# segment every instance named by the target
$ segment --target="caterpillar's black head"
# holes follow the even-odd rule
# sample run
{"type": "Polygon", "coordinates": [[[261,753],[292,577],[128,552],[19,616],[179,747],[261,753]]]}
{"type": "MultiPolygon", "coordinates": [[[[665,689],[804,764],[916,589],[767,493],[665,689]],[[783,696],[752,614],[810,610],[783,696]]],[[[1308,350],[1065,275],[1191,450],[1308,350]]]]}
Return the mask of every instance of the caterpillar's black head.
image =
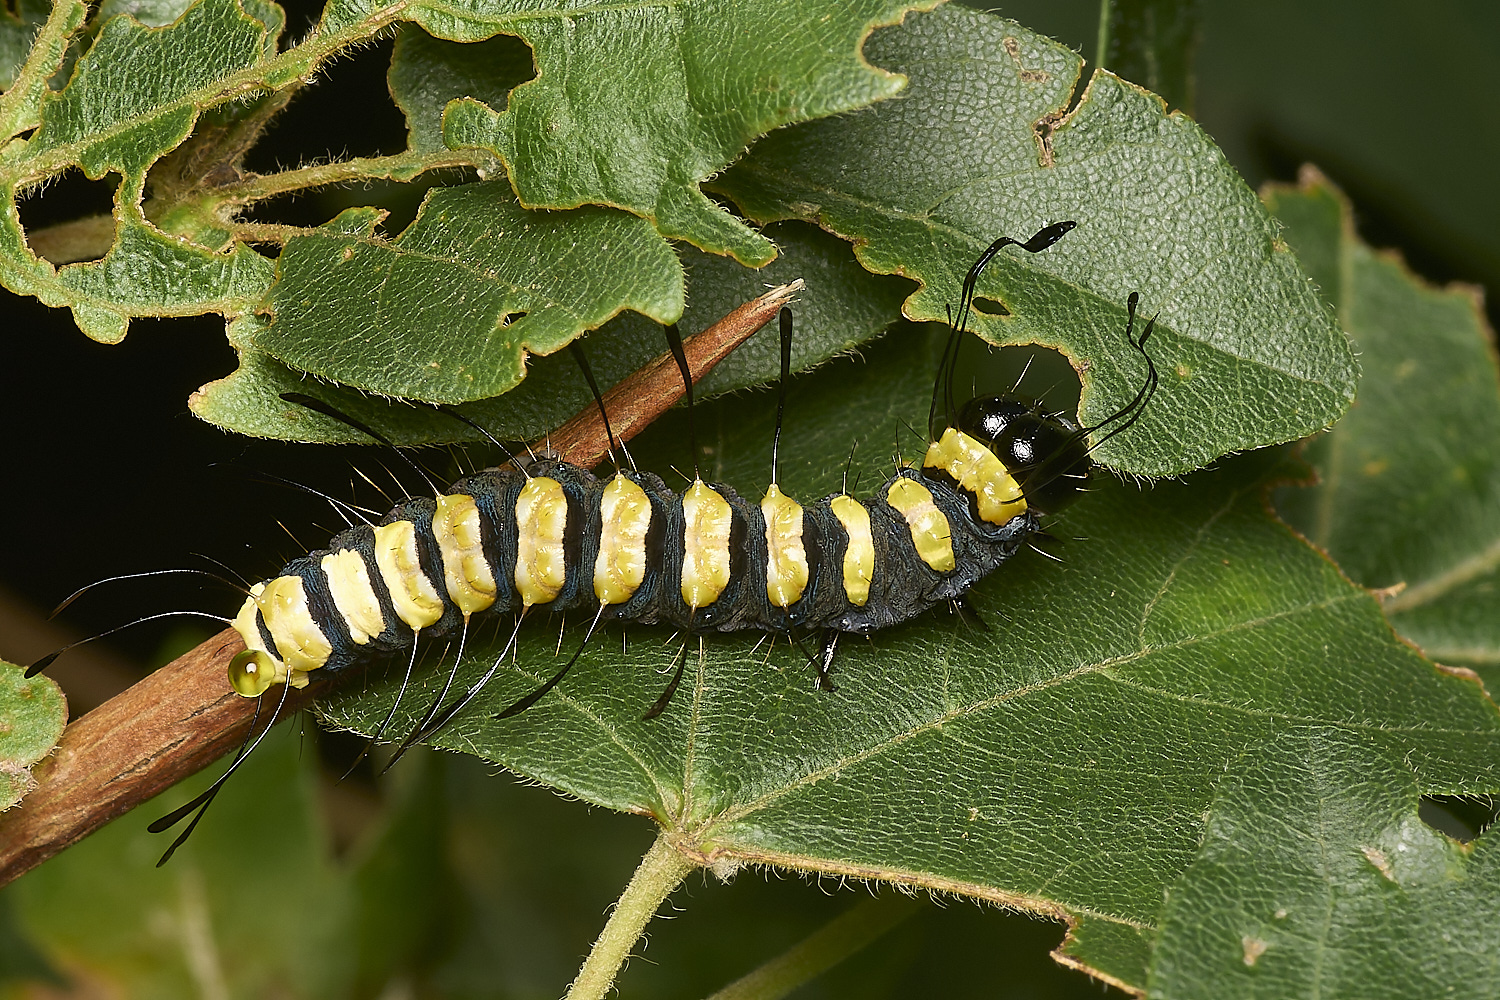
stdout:
{"type": "MultiPolygon", "coordinates": [[[[953,385],[961,338],[966,331],[981,275],[1000,250],[1011,245],[1033,254],[1046,250],[1077,226],[1074,221],[1050,224],[1024,242],[1007,237],[996,240],[980,256],[965,277],[957,314],[949,317],[953,330],[938,368],[929,415],[929,431],[937,441],[948,426],[984,445],[999,459],[1023,495],[1027,506],[1043,513],[1053,513],[1077,499],[1087,481],[1091,453],[1111,437],[1133,426],[1153,398],[1158,382],[1158,372],[1145,346],[1154,329],[1154,316],[1139,337],[1134,334],[1139,295],[1131,292],[1127,301],[1126,341],[1145,359],[1148,374],[1133,400],[1100,422],[1084,428],[1065,415],[1046,411],[1040,404],[1011,394],[973,398],[955,414],[953,385]],[[1088,438],[1097,431],[1108,430],[1091,447],[1088,438]]],[[[935,465],[951,471],[963,456],[937,455],[935,465]]]]}
{"type": "Polygon", "coordinates": [[[1020,487],[1029,507],[1045,513],[1056,512],[1076,500],[1084,487],[1091,464],[1085,432],[1064,414],[1047,412],[1040,404],[1008,394],[1001,396],[983,396],[971,400],[960,410],[956,425],[957,429],[988,447],[1005,466],[1020,487]]]}

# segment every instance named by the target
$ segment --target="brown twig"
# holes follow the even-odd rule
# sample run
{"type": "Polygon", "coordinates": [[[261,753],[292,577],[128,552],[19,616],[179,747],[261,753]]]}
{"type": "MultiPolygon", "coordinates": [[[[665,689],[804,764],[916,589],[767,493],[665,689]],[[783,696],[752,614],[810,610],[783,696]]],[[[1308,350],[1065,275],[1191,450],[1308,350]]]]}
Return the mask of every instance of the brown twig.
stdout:
{"type": "MultiPolygon", "coordinates": [[[[616,438],[628,442],[685,395],[680,373],[671,354],[664,353],[602,395],[616,438]]],[[[695,383],[745,340],[773,318],[804,285],[799,278],[738,307],[709,328],[684,341],[684,351],[695,383]]],[[[583,468],[594,468],[608,455],[608,441],[596,407],[589,407],[555,430],[533,448],[549,447],[567,460],[583,468]]]]}
{"type": "MultiPolygon", "coordinates": [[[[235,632],[226,630],[67,726],[54,754],[34,771],[39,786],[17,807],[0,816],[0,885],[5,884],[110,821],[237,748],[249,730],[256,703],[233,694],[225,678],[228,661],[244,647],[235,632]]],[[[684,392],[672,356],[665,353],[605,394],[611,418],[618,437],[629,439],[676,402],[684,392]]],[[[769,320],[802,286],[801,280],[777,288],[744,305],[683,344],[695,382],[769,320]]],[[[597,409],[590,406],[549,437],[552,450],[583,468],[597,465],[608,452],[607,439],[597,409]]],[[[282,716],[306,705],[319,691],[317,684],[289,693],[282,716]]]]}

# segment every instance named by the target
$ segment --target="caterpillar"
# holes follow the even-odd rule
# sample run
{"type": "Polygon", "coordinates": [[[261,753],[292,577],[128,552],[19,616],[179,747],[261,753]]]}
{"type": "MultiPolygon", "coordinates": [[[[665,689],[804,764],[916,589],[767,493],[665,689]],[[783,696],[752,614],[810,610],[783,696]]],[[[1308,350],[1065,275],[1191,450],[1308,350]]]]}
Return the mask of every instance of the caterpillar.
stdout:
{"type": "MultiPolygon", "coordinates": [[[[230,684],[240,695],[257,698],[277,683],[302,688],[315,673],[336,674],[384,653],[416,648],[420,638],[467,632],[474,619],[516,612],[517,627],[530,611],[595,610],[591,632],[602,622],[664,623],[694,634],[755,628],[787,636],[822,633],[817,682],[826,689],[839,636],[867,634],[906,621],[944,602],[954,601],[1013,556],[1040,528],[1040,520],[1079,497],[1097,444],[1134,424],[1156,391],[1157,371],[1145,349],[1154,319],[1135,337],[1137,294],[1129,297],[1126,337],[1147,362],[1148,377],[1130,404],[1089,428],[1016,394],[981,396],[955,408],[952,387],[958,339],[965,332],[978,277],[1006,245],[1039,254],[1076,226],[1062,221],[1023,241],[1002,237],[989,247],[967,273],[952,335],[935,379],[929,446],[920,466],[900,468],[863,500],[842,491],[805,504],[781,493],[773,447],[772,483],[758,504],[699,476],[679,495],[653,473],[620,468],[608,479],[554,458],[533,458],[461,478],[434,496],[404,499],[375,524],[351,527],[322,548],[291,560],[276,576],[253,587],[233,623],[246,645],[229,665],[230,684]],[[1091,447],[1088,436],[1107,427],[1108,433],[1091,447]]],[[[477,692],[489,675],[446,708],[447,687],[401,750],[443,727],[477,692]]],[[[546,694],[572,666],[571,660],[550,681],[496,717],[515,715],[546,694]]],[[[792,321],[783,309],[781,402],[784,407],[792,321]]],[[[691,420],[691,384],[678,340],[674,347],[687,384],[691,420]]],[[[647,716],[663,709],[682,674],[673,683],[647,716]]]]}

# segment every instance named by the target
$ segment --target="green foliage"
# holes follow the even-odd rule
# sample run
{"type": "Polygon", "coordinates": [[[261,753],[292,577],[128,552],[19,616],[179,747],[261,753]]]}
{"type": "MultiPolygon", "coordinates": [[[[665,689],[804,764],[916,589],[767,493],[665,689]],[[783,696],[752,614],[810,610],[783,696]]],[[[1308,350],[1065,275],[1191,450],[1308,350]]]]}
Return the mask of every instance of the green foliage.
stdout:
{"type": "Polygon", "coordinates": [[[1287,494],[1281,504],[1295,526],[1331,555],[1354,580],[1370,588],[1401,588],[1386,595],[1384,608],[1396,629],[1443,663],[1471,666],[1482,672],[1491,691],[1500,690],[1500,637],[1494,625],[1500,618],[1500,462],[1493,443],[1500,438],[1500,380],[1493,337],[1479,310],[1478,296],[1469,288],[1434,289],[1415,279],[1393,255],[1373,252],[1352,235],[1351,210],[1338,191],[1321,178],[1309,177],[1301,188],[1273,188],[1269,202],[1290,227],[1288,235],[1360,349],[1364,373],[1358,404],[1335,430],[1315,440],[1307,453],[1320,475],[1316,487],[1287,494]]]}
{"type": "Polygon", "coordinates": [[[416,220],[394,241],[374,237],[377,218],[366,210],[349,210],[316,234],[291,238],[278,260],[278,279],[263,306],[270,318],[251,338],[255,347],[300,370],[353,387],[444,403],[457,403],[499,395],[522,380],[526,351],[549,355],[564,346],[582,328],[595,327],[627,307],[663,323],[675,320],[683,309],[683,273],[675,256],[644,220],[605,209],[583,209],[563,216],[522,210],[503,181],[431,190],[416,220]],[[635,264],[629,274],[591,271],[593,263],[606,254],[621,255],[635,264]]]}
{"type": "MultiPolygon", "coordinates": [[[[1500,782],[1500,719],[1474,683],[1441,673],[1392,636],[1375,601],[1266,515],[1261,493],[1284,472],[1260,455],[1146,491],[1105,481],[1052,529],[1070,542],[1064,567],[1024,552],[970,595],[991,630],[977,634],[954,622],[919,623],[879,633],[870,648],[848,643],[833,696],[813,691],[799,653],[731,635],[697,648],[658,630],[633,628],[624,654],[615,640],[596,643],[557,691],[515,720],[487,718],[550,677],[582,635],[525,630],[515,665],[505,664],[476,707],[436,739],[438,745],[476,754],[607,808],[646,813],[707,856],[838,874],[875,874],[1081,920],[1068,957],[1129,984],[1144,985],[1177,887],[1206,859],[1219,796],[1261,759],[1261,747],[1318,737],[1372,761],[1406,761],[1400,782],[1372,776],[1351,794],[1378,798],[1395,823],[1417,824],[1418,795],[1485,792],[1500,782]],[[688,656],[688,683],[663,718],[641,721],[679,655],[688,656]]],[[[867,349],[867,363],[840,362],[805,381],[783,445],[785,489],[807,496],[826,490],[853,437],[876,446],[925,413],[927,378],[941,343],[908,336],[867,349]]],[[[721,402],[707,410],[724,479],[744,485],[765,467],[771,408],[763,396],[721,402]]],[[[323,706],[331,722],[369,733],[392,706],[395,681],[339,695],[323,706]]],[[[413,725],[443,679],[429,675],[397,714],[396,730],[413,725]]],[[[1272,868],[1250,866],[1239,888],[1252,896],[1285,889],[1272,868]]],[[[1302,816],[1302,804],[1265,794],[1251,804],[1289,822],[1302,816]]],[[[474,680],[500,653],[498,642],[476,650],[459,680],[474,680]]],[[[867,478],[882,475],[879,454],[854,464],[867,478]]],[[[1443,951],[1441,923],[1433,922],[1422,947],[1443,951]]],[[[680,442],[680,424],[662,430],[680,442]]]]}
{"type": "MultiPolygon", "coordinates": [[[[7,199],[75,165],[91,177],[118,173],[112,243],[59,270],[30,254],[13,211],[0,223],[0,282],[72,311],[87,334],[118,341],[133,316],[223,313],[242,371],[194,400],[199,415],[245,432],[298,439],[349,440],[324,422],[297,419],[271,390],[313,374],[341,404],[364,392],[436,402],[467,402],[503,436],[550,425],[497,400],[521,381],[528,353],[548,354],[625,309],[663,323],[683,315],[684,277],[665,236],[764,265],[774,244],[703,197],[697,183],[739,156],[742,162],[714,183],[759,221],[806,217],[855,242],[865,268],[919,280],[903,308],[914,319],[940,319],[977,251],[1001,233],[1024,237],[1047,222],[1073,217],[1081,229],[1042,257],[1003,253],[987,273],[977,327],[992,340],[1059,346],[1085,375],[1084,419],[1113,413],[1140,385],[1142,364],[1121,335],[1125,296],[1141,290],[1172,366],[1142,435],[1110,441],[1099,460],[1140,475],[1181,474],[1227,452],[1294,438],[1333,422],[1352,396],[1354,365],[1346,345],[1252,195],[1197,127],[1111,75],[1097,75],[1077,109],[1067,112],[1080,67],[1077,55],[1008,21],[947,8],[865,36],[909,8],[887,2],[827,15],[816,3],[599,9],[583,15],[480,4],[469,10],[332,4],[311,36],[278,51],[283,17],[276,6],[205,0],[159,28],[121,16],[104,21],[60,90],[10,90],[12,136],[39,122],[31,140],[13,139],[0,173],[7,199]],[[398,12],[419,24],[403,28],[390,65],[390,89],[410,128],[406,152],[258,175],[245,172],[242,157],[301,82],[342,49],[383,29],[398,12]],[[334,182],[383,178],[409,182],[443,169],[495,176],[503,164],[520,205],[499,178],[435,192],[405,232],[388,234],[374,205],[312,229],[245,221],[246,210],[272,197],[334,182]],[[778,131],[741,156],[750,139],[780,124],[824,120],[778,131]],[[282,247],[274,264],[248,246],[251,239],[282,247]],[[903,97],[850,116],[828,117],[892,95],[903,97]]],[[[406,443],[452,440],[460,432],[428,414],[403,407],[382,428],[406,443]]],[[[857,304],[850,315],[828,314],[828,354],[880,330],[857,304]]],[[[810,290],[823,303],[861,303],[866,279],[848,272],[810,290]]],[[[64,51],[39,44],[26,70],[40,79],[57,67],[64,51]]],[[[712,287],[754,287],[757,278],[714,267],[712,287]]],[[[577,395],[546,370],[535,399],[577,395]]],[[[775,368],[742,366],[736,385],[761,381],[775,368]]]]}
{"type": "Polygon", "coordinates": [[[997,258],[978,289],[995,303],[975,317],[974,328],[994,343],[1037,343],[1059,348],[1086,374],[1082,418],[1094,423],[1125,405],[1141,383],[1141,365],[1123,345],[1124,301],[1137,290],[1147,315],[1156,314],[1164,382],[1159,401],[1141,419],[1145,433],[1113,439],[1096,457],[1115,468],[1150,476],[1181,474],[1228,452],[1300,437],[1337,419],[1353,397],[1356,368],[1345,338],[1285,246],[1276,241],[1274,222],[1206,135],[1182,115],[1167,115],[1159,99],[1108,73],[1096,73],[1075,110],[1068,106],[1082,64],[1078,55],[1011,22],[949,6],[898,29],[876,34],[866,48],[873,60],[911,77],[905,96],[862,113],[780,131],[760,143],[716,185],[757,219],[807,218],[855,242],[861,262],[873,271],[914,277],[923,284],[904,304],[908,317],[942,320],[969,266],[997,234],[1026,234],[1060,218],[1077,219],[1080,228],[1039,259],[997,258]]]}
{"type": "Polygon", "coordinates": [[[61,735],[67,720],[66,700],[57,685],[46,677],[25,678],[23,668],[0,661],[0,812],[15,805],[35,786],[30,768],[50,753],[61,735]]]}
{"type": "MultiPolygon", "coordinates": [[[[517,719],[492,715],[554,674],[584,631],[531,622],[512,658],[490,630],[469,637],[459,684],[500,666],[481,698],[433,741],[609,810],[651,816],[673,846],[725,873],[744,865],[901,883],[1067,920],[1059,961],[1149,996],[1483,996],[1500,953],[1492,838],[1461,845],[1421,822],[1421,798],[1500,793],[1500,715],[1472,671],[1495,686],[1500,390],[1487,332],[1466,292],[1432,290],[1354,236],[1342,196],[1321,180],[1256,198],[1201,128],[1122,75],[1190,104],[1197,4],[1151,0],[1106,5],[1106,62],[1081,91],[1078,54],[1001,17],[914,1],[567,5],[331,0],[305,39],[282,39],[286,15],[269,0],[59,3],[47,17],[26,2],[0,20],[0,284],[71,311],[89,337],[118,342],[134,317],[222,314],[240,368],[193,395],[194,413],[229,430],[291,440],[342,442],[361,435],[277,398],[286,389],[315,393],[407,445],[473,439],[470,428],[406,401],[450,402],[503,438],[538,437],[589,401],[562,348],[586,330],[593,369],[611,385],[661,350],[659,322],[698,330],[770,285],[802,277],[796,380],[781,452],[781,486],[803,498],[889,475],[891,446],[914,458],[947,328],[936,326],[983,247],[1070,218],[1079,228],[1042,255],[1003,250],[980,282],[976,331],[993,343],[1055,346],[1082,376],[1081,418],[1096,422],[1136,395],[1146,367],[1124,336],[1126,296],[1140,292],[1163,385],[1139,423],[1095,455],[1127,475],[1179,478],[1146,487],[1099,474],[1088,498],[1048,524],[1063,565],[1024,551],[971,593],[987,629],[936,616],[844,645],[832,693],[813,691],[804,655],[784,643],[731,634],[699,644],[644,626],[594,642],[562,685],[517,719]],[[342,53],[394,31],[388,84],[409,131],[404,151],[252,174],[244,160],[285,104],[342,53]],[[71,169],[115,179],[113,216],[28,234],[16,205],[71,169]],[[273,199],[335,184],[390,182],[309,224],[276,222],[273,199]],[[1337,422],[1356,395],[1356,346],[1367,376],[1352,414],[1305,449],[1321,484],[1286,450],[1224,456],[1306,436],[1337,422]],[[688,679],[660,719],[641,719],[680,663],[688,679]],[[1319,552],[1267,512],[1276,488],[1283,511],[1319,552]],[[96,244],[38,257],[68,234],[96,244]]],[[[269,739],[165,875],[149,868],[162,846],[127,818],[28,876],[1,898],[0,953],[132,996],[554,995],[649,824],[604,816],[605,848],[549,825],[550,807],[482,782],[477,761],[445,769],[415,754],[377,831],[335,861],[291,739],[269,739]]],[[[775,332],[766,330],[710,376],[696,421],[703,453],[687,456],[682,415],[668,416],[632,447],[643,468],[701,468],[749,495],[769,466],[773,397],[748,391],[776,372],[775,332]]],[[[624,983],[652,995],[699,995],[810,934],[836,913],[749,903],[732,934],[684,930],[624,983]]],[[[925,913],[833,975],[850,996],[898,990],[925,913]]],[[[371,734],[395,704],[399,668],[336,692],[320,708],[332,725],[371,734]]],[[[418,670],[388,732],[407,732],[445,683],[447,664],[418,670]]],[[[31,741],[23,767],[55,744],[60,714],[0,733],[31,741]]],[[[809,943],[805,970],[826,967],[834,946],[809,943]]],[[[899,908],[873,904],[868,927],[889,928],[899,908]]],[[[999,371],[975,361],[976,384],[1002,384],[999,371]]]]}

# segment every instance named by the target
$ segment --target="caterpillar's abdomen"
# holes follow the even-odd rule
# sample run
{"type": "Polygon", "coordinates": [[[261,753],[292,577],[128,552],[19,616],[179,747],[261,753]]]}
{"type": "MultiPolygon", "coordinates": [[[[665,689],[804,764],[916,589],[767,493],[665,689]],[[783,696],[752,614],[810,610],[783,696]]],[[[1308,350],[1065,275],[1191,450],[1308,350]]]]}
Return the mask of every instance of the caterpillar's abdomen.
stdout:
{"type": "Polygon", "coordinates": [[[267,651],[276,663],[277,680],[303,686],[311,669],[339,670],[430,636],[453,633],[469,619],[535,608],[548,611],[587,609],[605,620],[668,624],[693,632],[825,628],[863,634],[896,624],[963,593],[1016,552],[1037,525],[1005,469],[969,460],[948,438],[931,448],[924,470],[902,469],[863,501],[839,493],[802,506],[773,487],[759,505],[745,500],[728,487],[697,482],[678,495],[652,473],[622,472],[606,480],[562,461],[536,460],[526,470],[491,469],[454,482],[441,497],[403,500],[379,524],[354,527],[334,537],[327,548],[293,560],[274,579],[255,587],[235,623],[249,648],[267,651]],[[1008,507],[997,507],[993,494],[1009,489],[1008,507]]]}

